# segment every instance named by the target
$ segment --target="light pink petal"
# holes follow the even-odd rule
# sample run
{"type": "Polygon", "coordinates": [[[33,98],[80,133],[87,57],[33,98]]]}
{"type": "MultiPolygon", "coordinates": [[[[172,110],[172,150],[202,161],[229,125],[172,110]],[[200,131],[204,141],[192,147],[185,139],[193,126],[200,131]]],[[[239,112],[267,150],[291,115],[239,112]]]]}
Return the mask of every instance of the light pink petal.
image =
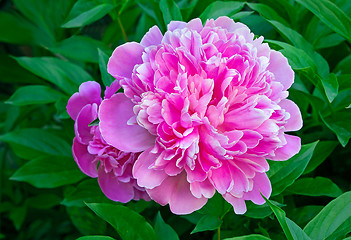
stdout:
{"type": "Polygon", "coordinates": [[[122,151],[129,152],[139,152],[144,150],[154,145],[155,141],[155,136],[152,135],[145,129],[136,124],[134,125],[128,125],[128,120],[134,116],[133,108],[134,104],[122,93],[117,93],[109,99],[106,99],[102,102],[99,110],[100,128],[101,133],[106,142],[111,145],[122,151]]]}
{"type": "Polygon", "coordinates": [[[75,124],[75,132],[77,140],[82,143],[87,145],[92,140],[93,136],[91,132],[91,127],[89,127],[89,124],[94,121],[97,117],[97,106],[96,104],[90,105],[92,104],[87,104],[89,105],[84,106],[77,116],[75,124]]]}
{"type": "Polygon", "coordinates": [[[214,22],[215,26],[218,26],[228,30],[228,32],[233,32],[238,29],[243,28],[248,28],[247,26],[239,22],[235,23],[234,20],[226,16],[220,16],[222,17],[218,17],[214,22]]]}
{"type": "Polygon", "coordinates": [[[159,28],[156,25],[149,29],[149,30],[144,36],[141,41],[140,44],[145,47],[151,46],[154,45],[158,45],[161,43],[163,36],[159,28]]]}
{"type": "Polygon", "coordinates": [[[250,200],[254,203],[260,205],[264,204],[265,202],[264,198],[261,196],[261,192],[267,199],[271,196],[272,189],[270,181],[267,176],[266,173],[256,173],[255,177],[251,180],[253,180],[253,190],[244,194],[244,199],[246,200],[250,200]]]}
{"type": "Polygon", "coordinates": [[[112,82],[110,86],[107,86],[105,91],[104,94],[105,95],[104,99],[108,99],[112,97],[120,88],[121,87],[119,82],[120,81],[116,80],[112,82]]]}
{"type": "Polygon", "coordinates": [[[92,81],[88,81],[81,84],[79,88],[79,92],[72,95],[68,102],[66,107],[68,113],[74,121],[76,119],[78,115],[81,110],[85,105],[95,103],[99,106],[102,100],[101,97],[101,89],[100,85],[96,82],[92,81]]]}
{"type": "Polygon", "coordinates": [[[275,156],[272,156],[266,157],[271,160],[282,161],[287,160],[299,152],[301,148],[301,140],[299,137],[285,134],[284,136],[285,136],[287,143],[287,144],[282,147],[277,149],[275,152],[275,156]]]}
{"type": "Polygon", "coordinates": [[[245,201],[244,199],[235,197],[229,193],[227,193],[223,195],[224,199],[232,205],[236,214],[244,214],[247,210],[246,206],[245,201]]]}
{"type": "Polygon", "coordinates": [[[116,201],[124,203],[128,202],[133,199],[134,195],[134,188],[132,183],[128,182],[126,183],[119,181],[112,171],[106,173],[103,165],[100,165],[98,172],[98,182],[103,193],[110,199],[114,201],[116,201]]]}
{"type": "Polygon", "coordinates": [[[135,65],[138,64],[142,63],[142,59],[141,57],[144,50],[144,47],[138,43],[134,42],[128,42],[116,48],[112,54],[112,55],[109,60],[107,67],[108,72],[114,77],[117,78],[131,78],[133,70],[135,65]]]}
{"type": "Polygon", "coordinates": [[[73,143],[72,150],[74,159],[76,162],[81,171],[85,174],[93,178],[98,177],[97,166],[98,161],[94,161],[94,156],[88,153],[87,146],[82,144],[78,142],[77,138],[74,138],[73,143]]]}
{"type": "Polygon", "coordinates": [[[210,180],[212,181],[214,186],[219,193],[221,194],[225,194],[229,188],[232,188],[234,184],[233,178],[232,176],[229,168],[227,162],[224,162],[222,166],[216,169],[213,169],[211,172],[210,180]]]}
{"type": "Polygon", "coordinates": [[[279,104],[283,110],[284,108],[290,115],[290,117],[285,125],[285,131],[296,131],[301,129],[303,124],[301,113],[297,105],[292,101],[288,99],[281,100],[279,104]]]}
{"type": "Polygon", "coordinates": [[[203,28],[203,26],[202,22],[200,18],[195,18],[197,19],[193,19],[186,24],[186,26],[189,30],[190,29],[194,30],[200,33],[203,28]]]}
{"type": "Polygon", "coordinates": [[[169,204],[170,206],[170,210],[175,214],[189,214],[201,208],[206,204],[207,200],[205,197],[197,198],[191,193],[190,189],[190,185],[186,179],[186,175],[183,173],[173,177],[168,177],[163,181],[161,185],[153,189],[146,189],[152,199],[162,205],[169,204]]]}
{"type": "Polygon", "coordinates": [[[202,196],[206,198],[211,198],[215,194],[216,190],[210,182],[210,181],[206,179],[202,182],[196,182],[190,183],[190,189],[193,195],[198,198],[202,197],[202,196]]]}
{"type": "Polygon", "coordinates": [[[167,26],[168,31],[173,31],[177,29],[183,29],[186,25],[186,23],[181,21],[171,21],[167,26]]]}
{"type": "Polygon", "coordinates": [[[288,62],[287,58],[284,57],[280,52],[273,50],[271,50],[270,57],[270,62],[267,68],[267,70],[268,70],[274,74],[275,80],[275,81],[279,82],[284,86],[283,91],[287,90],[293,84],[294,80],[294,73],[288,62]]]}
{"type": "Polygon", "coordinates": [[[155,187],[160,185],[164,179],[169,176],[162,170],[157,170],[150,168],[151,164],[152,166],[159,155],[159,154],[152,153],[152,148],[150,148],[142,153],[138,158],[135,163],[133,169],[133,177],[136,179],[139,186],[144,187],[151,189],[155,187]]]}

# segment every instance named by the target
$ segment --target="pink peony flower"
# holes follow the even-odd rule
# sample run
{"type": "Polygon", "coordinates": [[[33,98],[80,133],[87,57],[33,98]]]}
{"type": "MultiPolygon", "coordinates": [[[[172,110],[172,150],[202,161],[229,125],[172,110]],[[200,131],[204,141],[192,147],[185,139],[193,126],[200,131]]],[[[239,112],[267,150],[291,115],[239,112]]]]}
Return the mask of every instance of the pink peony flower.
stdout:
{"type": "Polygon", "coordinates": [[[286,160],[300,151],[301,144],[300,138],[284,133],[299,130],[302,126],[302,118],[297,105],[287,99],[288,94],[287,89],[293,84],[294,74],[285,57],[280,53],[269,48],[268,44],[262,43],[263,37],[255,39],[249,28],[226,17],[221,17],[215,20],[211,19],[203,26],[200,19],[194,19],[188,23],[176,21],[171,22],[168,26],[168,30],[163,36],[157,26],[152,27],[139,43],[130,42],[116,48],[108,63],[108,71],[124,89],[124,93],[118,93],[102,102],[99,111],[100,127],[101,133],[106,142],[116,148],[128,152],[141,152],[133,168],[133,175],[137,180],[138,185],[145,188],[151,198],[162,205],[169,204],[172,212],[178,214],[187,214],[199,209],[218,191],[233,206],[236,214],[243,214],[246,210],[245,200],[250,200],[257,205],[265,202],[260,193],[268,198],[271,193],[271,184],[265,173],[270,169],[266,159],[277,160],[286,160]]]}
{"type": "MultiPolygon", "coordinates": [[[[98,113],[98,109],[102,100],[100,96],[101,92],[100,84],[93,82],[84,82],[79,89],[79,93],[75,93],[69,100],[67,106],[67,111],[73,120],[75,120],[75,132],[76,136],[73,141],[73,145],[72,149],[74,158],[82,172],[93,178],[98,177],[99,184],[104,194],[112,200],[125,203],[132,199],[137,200],[141,199],[150,200],[150,199],[144,188],[138,186],[132,175],[132,168],[136,159],[140,153],[123,152],[108,144],[102,137],[98,125],[89,126],[93,121],[97,119],[98,113]]],[[[111,87],[106,89],[105,94],[105,100],[110,97],[120,88],[118,82],[114,82],[111,87]]]]}

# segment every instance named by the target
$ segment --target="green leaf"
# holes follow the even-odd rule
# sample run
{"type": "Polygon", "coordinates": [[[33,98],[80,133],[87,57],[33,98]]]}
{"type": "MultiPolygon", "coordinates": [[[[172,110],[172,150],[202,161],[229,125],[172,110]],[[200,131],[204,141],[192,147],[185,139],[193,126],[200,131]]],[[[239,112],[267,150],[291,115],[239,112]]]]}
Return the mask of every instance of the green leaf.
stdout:
{"type": "Polygon", "coordinates": [[[322,196],[337,197],[342,194],[342,192],[339,187],[328,178],[321,177],[318,177],[314,178],[303,178],[296,180],[294,184],[287,188],[286,191],[296,194],[300,195],[313,196],[322,196]]]}
{"type": "Polygon", "coordinates": [[[97,235],[93,236],[85,236],[77,238],[76,240],[114,240],[114,238],[107,236],[102,236],[97,235]]]}
{"type": "Polygon", "coordinates": [[[102,236],[97,235],[93,236],[85,236],[77,238],[76,240],[114,240],[114,238],[107,236],[102,236]]]}
{"type": "Polygon", "coordinates": [[[326,205],[320,212],[320,213],[309,222],[303,230],[313,239],[328,239],[326,240],[338,239],[344,236],[351,231],[351,191],[343,194],[326,205]]]}
{"type": "Polygon", "coordinates": [[[304,174],[310,173],[311,172],[319,166],[334,150],[338,144],[338,142],[336,141],[319,141],[314,151],[313,155],[304,172],[304,174]]]}
{"type": "Polygon", "coordinates": [[[4,142],[9,143],[13,148],[18,150],[14,152],[19,156],[26,159],[32,159],[37,157],[41,155],[47,155],[62,156],[71,157],[71,146],[61,138],[47,131],[40,129],[22,128],[24,129],[19,129],[0,136],[0,140],[4,142]]]}
{"type": "Polygon", "coordinates": [[[333,47],[338,45],[344,41],[346,40],[343,37],[336,33],[332,33],[318,39],[314,45],[316,49],[321,49],[326,48],[333,47]]]}
{"type": "Polygon", "coordinates": [[[351,118],[351,112],[347,110],[343,111],[336,112],[331,115],[332,116],[326,117],[322,117],[324,116],[320,115],[323,121],[329,129],[331,129],[336,135],[339,141],[343,147],[345,147],[351,137],[351,124],[350,126],[349,121],[351,118]]]}
{"type": "Polygon", "coordinates": [[[266,202],[271,208],[283,230],[285,235],[288,240],[304,240],[302,239],[310,240],[310,238],[305,234],[301,228],[286,217],[286,213],[280,208],[279,207],[274,205],[271,201],[267,199],[261,194],[262,196],[266,201],[266,202]]]}
{"type": "MultiPolygon", "coordinates": [[[[267,203],[266,203],[262,205],[258,205],[251,202],[246,202],[247,210],[245,214],[244,215],[248,217],[259,219],[265,218],[273,213],[271,209],[268,205],[267,203]]],[[[280,207],[285,206],[287,205],[285,205],[271,200],[271,202],[280,207]]]]}
{"type": "Polygon", "coordinates": [[[62,26],[62,27],[66,28],[70,28],[81,27],[87,25],[100,19],[110,12],[112,10],[116,7],[108,1],[103,2],[105,1],[83,0],[78,0],[74,5],[70,12],[66,21],[62,26]]]}
{"type": "Polygon", "coordinates": [[[286,26],[279,22],[271,20],[272,21],[267,21],[270,23],[289,41],[295,46],[300,49],[306,52],[314,62],[313,66],[314,65],[315,65],[317,69],[317,71],[322,78],[324,78],[328,77],[329,71],[329,66],[327,61],[318,53],[314,51],[312,44],[307,41],[301,34],[286,26]]]}
{"type": "Polygon", "coordinates": [[[96,179],[88,179],[79,183],[77,187],[71,191],[65,192],[64,196],[64,200],[60,203],[63,205],[70,207],[74,206],[79,207],[84,207],[86,202],[109,202],[110,200],[106,198],[106,197],[102,192],[98,184],[96,179]]]}
{"type": "Polygon", "coordinates": [[[245,3],[241,2],[230,1],[226,2],[222,1],[216,1],[212,3],[201,13],[200,18],[203,22],[207,20],[212,18],[215,19],[221,16],[231,16],[240,11],[243,7],[245,3]]]}
{"type": "Polygon", "coordinates": [[[286,216],[286,222],[291,233],[293,237],[293,239],[298,240],[311,240],[307,234],[294,222],[288,218],[286,216]]]}
{"type": "Polygon", "coordinates": [[[11,210],[9,214],[9,217],[12,221],[17,231],[18,230],[21,228],[21,227],[26,217],[27,213],[27,208],[24,204],[23,206],[17,207],[11,210]]]}
{"type": "Polygon", "coordinates": [[[41,77],[56,85],[60,88],[65,92],[70,95],[77,91],[80,84],[87,81],[93,81],[93,78],[83,69],[77,65],[57,58],[51,57],[16,57],[15,60],[23,67],[36,75],[41,77]]]}
{"type": "Polygon", "coordinates": [[[16,91],[6,102],[7,103],[22,106],[34,104],[43,104],[48,103],[55,102],[62,97],[63,97],[63,94],[55,90],[50,87],[39,85],[32,85],[30,86],[25,86],[18,89],[16,91]]]}
{"type": "Polygon", "coordinates": [[[208,200],[205,206],[198,211],[202,214],[203,214],[215,216],[221,219],[229,212],[232,207],[232,205],[227,202],[220,193],[216,193],[212,198],[208,200]]]}
{"type": "Polygon", "coordinates": [[[191,234],[204,231],[213,230],[214,230],[220,227],[223,221],[218,217],[211,215],[204,215],[204,216],[200,218],[200,219],[193,230],[192,230],[191,234]]]}
{"type": "Polygon", "coordinates": [[[347,39],[351,43],[351,21],[350,17],[345,14],[341,9],[332,2],[328,0],[295,0],[309,10],[314,14],[324,23],[336,32],[347,39]]]}
{"type": "Polygon", "coordinates": [[[62,41],[55,46],[50,48],[49,50],[56,54],[60,54],[68,58],[84,62],[90,62],[97,63],[99,59],[98,54],[98,48],[99,48],[110,54],[111,50],[101,42],[93,39],[89,37],[81,36],[73,36],[62,41]]]}
{"type": "Polygon", "coordinates": [[[35,26],[22,17],[18,15],[14,15],[9,13],[4,12],[0,12],[0,26],[1,32],[0,37],[0,41],[15,44],[27,44],[34,43],[35,41],[35,33],[37,30],[35,26]]]}
{"type": "Polygon", "coordinates": [[[43,157],[32,160],[26,163],[11,176],[11,180],[27,182],[38,188],[53,188],[77,182],[85,177],[80,171],[77,166],[74,160],[71,158],[55,156],[50,156],[46,157],[43,157]]]}
{"type": "Polygon", "coordinates": [[[246,3],[251,9],[259,13],[265,18],[270,20],[274,20],[283,23],[284,25],[288,25],[287,21],[284,19],[275,11],[270,7],[268,5],[259,3],[246,3]]]}
{"type": "Polygon", "coordinates": [[[333,72],[337,73],[346,74],[351,74],[351,67],[350,69],[351,63],[351,54],[349,55],[340,61],[335,68],[333,72]]]}
{"type": "Polygon", "coordinates": [[[256,234],[252,234],[250,235],[243,236],[228,238],[223,239],[225,240],[269,240],[271,239],[262,235],[256,234]]]}
{"type": "Polygon", "coordinates": [[[103,235],[107,233],[107,226],[106,222],[96,216],[89,208],[85,207],[66,207],[66,210],[69,216],[71,221],[76,228],[84,235],[103,235]]]}
{"type": "Polygon", "coordinates": [[[322,79],[322,83],[327,97],[330,103],[331,102],[334,100],[338,93],[339,86],[336,75],[333,73],[329,74],[329,77],[322,79]]]}
{"type": "Polygon", "coordinates": [[[139,239],[148,240],[150,239],[155,240],[156,238],[155,232],[151,226],[142,216],[126,207],[118,205],[107,204],[103,203],[91,203],[86,205],[97,214],[101,218],[108,222],[112,227],[114,227],[123,240],[135,240],[139,239]]]}
{"type": "Polygon", "coordinates": [[[55,194],[46,193],[42,193],[33,197],[27,198],[26,202],[27,202],[28,205],[34,208],[41,209],[48,209],[53,207],[59,204],[61,200],[61,198],[55,194]]]}
{"type": "Polygon", "coordinates": [[[293,208],[290,212],[290,215],[293,220],[297,223],[302,226],[304,226],[313,218],[322,210],[323,206],[317,205],[309,205],[301,207],[297,208],[293,208]]]}
{"type": "Polygon", "coordinates": [[[99,67],[101,75],[101,77],[102,81],[105,86],[110,86],[114,79],[107,71],[107,65],[109,58],[109,56],[102,51],[103,50],[98,49],[99,61],[99,67]]]}
{"type": "Polygon", "coordinates": [[[272,196],[278,195],[280,193],[284,191],[284,189],[293,184],[296,179],[303,173],[307,165],[312,157],[314,150],[318,142],[307,144],[302,146],[300,152],[288,160],[286,161],[269,161],[270,169],[267,173],[268,176],[271,181],[272,186],[273,190],[272,192],[272,196]]]}
{"type": "Polygon", "coordinates": [[[182,15],[179,8],[175,2],[173,1],[175,0],[160,0],[160,3],[159,3],[161,11],[162,11],[164,21],[166,25],[172,21],[173,20],[177,20],[181,21],[183,20],[182,15]]]}
{"type": "Polygon", "coordinates": [[[168,240],[179,240],[179,238],[177,234],[172,227],[165,223],[161,216],[160,212],[158,212],[156,218],[155,227],[156,239],[159,240],[167,239],[168,240]]]}

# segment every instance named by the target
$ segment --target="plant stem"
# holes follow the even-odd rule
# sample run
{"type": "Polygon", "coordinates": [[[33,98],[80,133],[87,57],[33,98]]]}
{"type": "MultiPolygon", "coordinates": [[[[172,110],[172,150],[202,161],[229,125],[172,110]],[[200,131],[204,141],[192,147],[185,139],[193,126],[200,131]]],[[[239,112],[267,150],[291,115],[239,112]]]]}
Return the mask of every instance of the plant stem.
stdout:
{"type": "Polygon", "coordinates": [[[128,38],[125,31],[121,21],[120,18],[120,16],[118,16],[117,20],[120,27],[122,31],[123,36],[126,42],[128,42],[128,38]]]}
{"type": "Polygon", "coordinates": [[[220,231],[220,227],[218,227],[218,240],[222,239],[221,238],[221,237],[220,234],[221,236],[220,231]]]}

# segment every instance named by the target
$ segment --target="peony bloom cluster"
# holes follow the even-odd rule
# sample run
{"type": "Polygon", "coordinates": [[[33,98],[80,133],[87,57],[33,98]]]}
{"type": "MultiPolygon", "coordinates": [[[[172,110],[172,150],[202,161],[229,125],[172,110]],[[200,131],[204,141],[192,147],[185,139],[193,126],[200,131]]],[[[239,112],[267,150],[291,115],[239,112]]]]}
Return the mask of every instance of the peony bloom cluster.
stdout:
{"type": "MultiPolygon", "coordinates": [[[[119,85],[124,89],[124,93],[109,94],[101,103],[92,96],[85,100],[91,107],[84,107],[79,115],[84,114],[84,128],[97,116],[98,110],[99,126],[95,130],[83,131],[88,137],[79,137],[79,126],[77,127],[74,151],[78,165],[83,169],[76,154],[98,154],[100,143],[110,149],[127,153],[136,158],[130,178],[134,190],[141,191],[145,189],[150,198],[162,205],[169,204],[171,211],[177,214],[187,214],[199,209],[218,191],[234,208],[235,213],[242,214],[246,211],[246,199],[256,204],[264,204],[261,193],[268,198],[271,193],[271,184],[265,173],[270,169],[266,159],[277,160],[286,160],[299,152],[301,145],[300,138],[285,133],[298,130],[302,127],[302,118],[297,105],[287,99],[288,94],[287,89],[293,84],[294,74],[285,57],[280,53],[269,48],[268,44],[263,43],[263,36],[254,40],[254,35],[246,25],[238,23],[227,17],[221,17],[215,20],[209,20],[203,25],[200,19],[195,19],[187,23],[178,21],[171,22],[168,26],[168,31],[163,35],[157,26],[152,27],[139,43],[133,42],[127,43],[116,48],[108,63],[108,71],[116,80],[113,85],[119,85]]],[[[106,161],[98,157],[101,163],[98,173],[106,179],[101,186],[105,188],[104,192],[117,196],[120,192],[113,181],[116,176],[120,183],[119,174],[112,171],[106,161]]],[[[85,168],[87,175],[96,176],[96,164],[85,168]]],[[[117,166],[121,160],[113,157],[117,166]]],[[[71,115],[78,122],[79,118],[71,115]]]]}
{"type": "MultiPolygon", "coordinates": [[[[99,184],[104,194],[109,198],[115,201],[123,202],[127,202],[133,199],[136,200],[143,199],[148,200],[150,199],[144,188],[138,186],[135,179],[132,176],[132,168],[139,154],[135,153],[123,152],[108,144],[102,137],[100,131],[99,126],[90,124],[98,118],[98,110],[102,101],[101,96],[101,89],[99,84],[95,82],[85,82],[79,87],[79,92],[72,95],[67,104],[67,111],[71,117],[75,122],[75,137],[73,141],[73,145],[72,150],[74,158],[81,171],[87,175],[94,178],[98,177],[99,184]]],[[[106,89],[105,94],[105,99],[111,97],[119,88],[118,82],[114,82],[111,87],[106,89]]]]}

